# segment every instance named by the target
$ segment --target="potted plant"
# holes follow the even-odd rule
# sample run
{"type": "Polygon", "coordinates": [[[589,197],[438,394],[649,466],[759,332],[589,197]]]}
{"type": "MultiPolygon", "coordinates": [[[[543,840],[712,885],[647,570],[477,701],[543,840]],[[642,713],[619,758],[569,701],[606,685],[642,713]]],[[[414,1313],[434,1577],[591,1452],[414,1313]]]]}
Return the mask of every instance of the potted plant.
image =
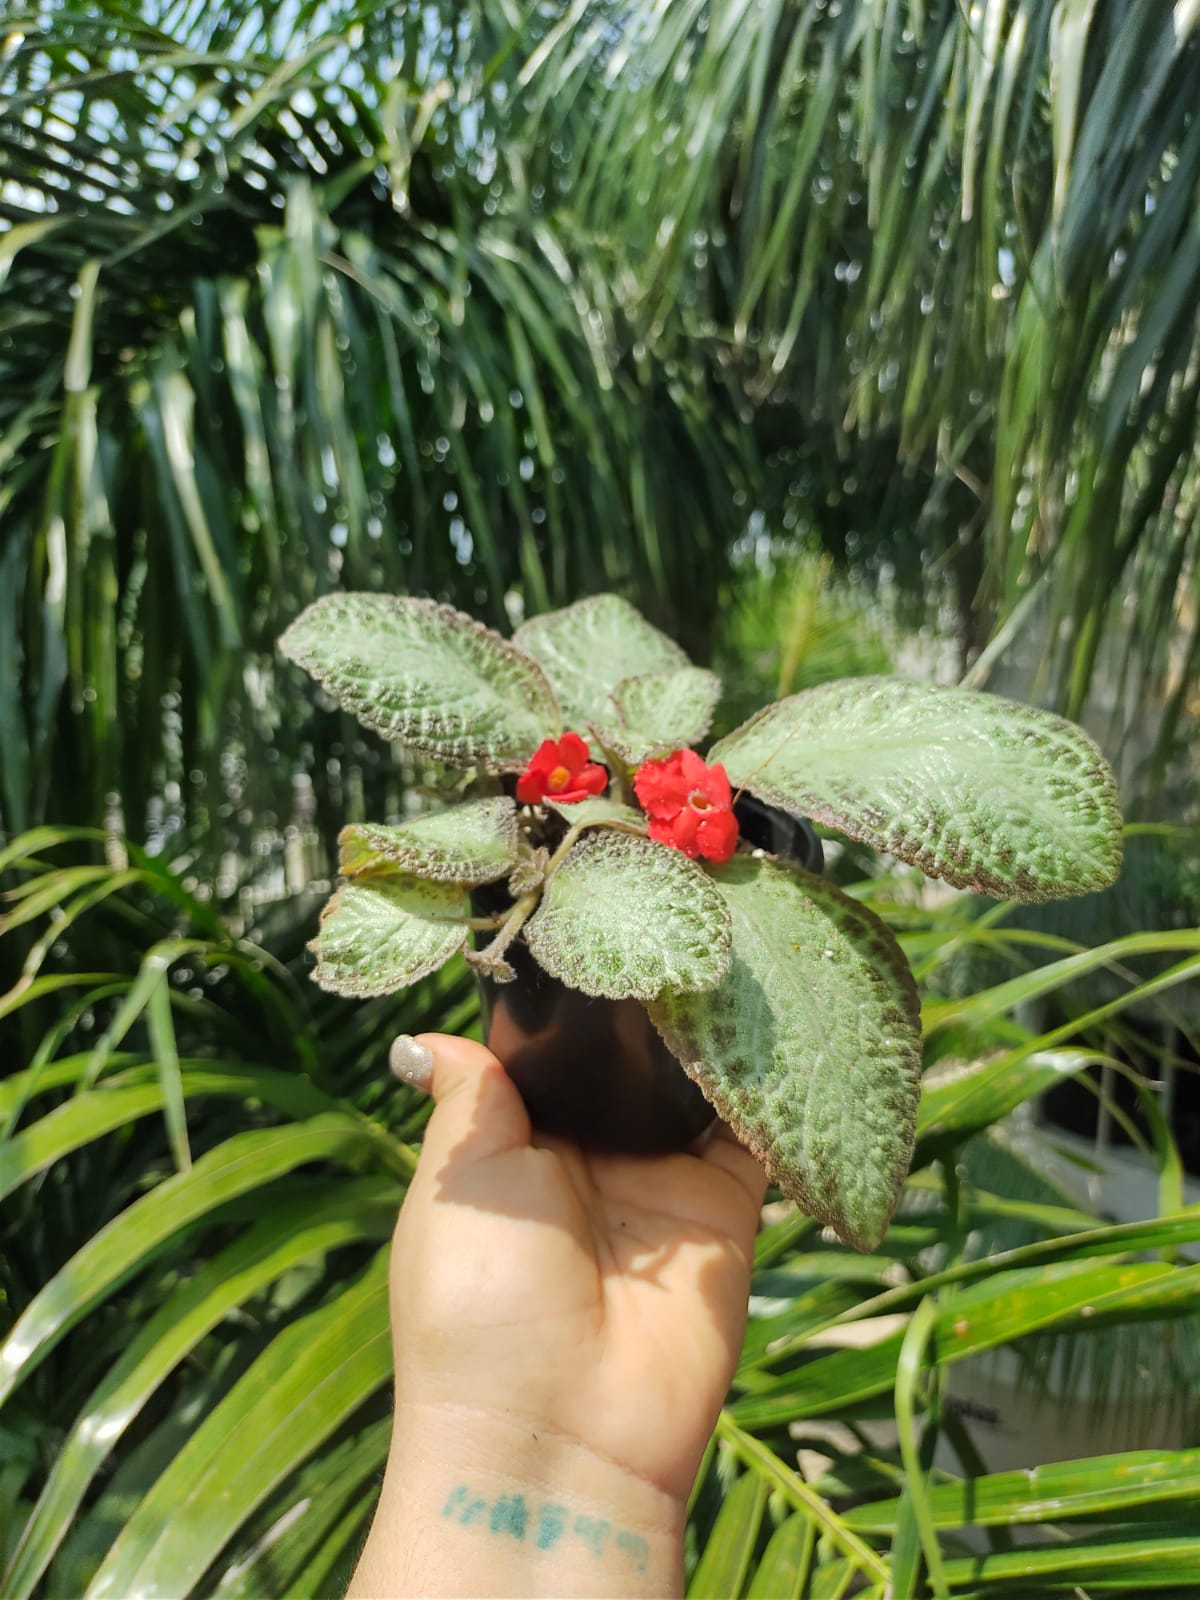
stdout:
{"type": "Polygon", "coordinates": [[[521,1087],[536,1122],[562,1129],[563,1092],[584,1115],[573,1132],[638,1150],[689,1141],[715,1110],[757,1155],[781,1190],[851,1245],[872,1249],[888,1226],[911,1158],[922,1061],[917,989],[897,941],[877,916],[818,874],[802,818],[883,850],[953,885],[1027,901],[1081,893],[1112,882],[1120,868],[1120,818],[1113,775],[1089,737],[1064,719],[992,696],[880,676],[834,682],[769,705],[701,756],[694,749],[707,731],[721,685],[619,597],[603,594],[523,623],[510,642],[454,609],[425,599],[348,593],[318,599],[285,632],[280,647],[369,728],[415,752],[473,773],[461,803],[395,826],[351,825],[339,836],[343,882],[327,905],[314,944],[317,983],[346,996],[382,995],[413,983],[461,950],[479,973],[490,1002],[488,1040],[521,1087]]]}

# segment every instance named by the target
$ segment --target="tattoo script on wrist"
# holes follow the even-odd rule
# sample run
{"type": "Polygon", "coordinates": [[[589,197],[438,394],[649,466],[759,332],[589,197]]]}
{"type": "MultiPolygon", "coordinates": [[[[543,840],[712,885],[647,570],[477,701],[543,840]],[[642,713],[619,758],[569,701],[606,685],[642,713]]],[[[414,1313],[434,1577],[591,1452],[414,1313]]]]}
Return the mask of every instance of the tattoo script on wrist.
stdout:
{"type": "Polygon", "coordinates": [[[442,1518],[478,1532],[481,1536],[499,1541],[514,1540],[525,1548],[545,1552],[570,1546],[586,1551],[599,1562],[620,1561],[629,1564],[636,1573],[645,1573],[650,1553],[648,1542],[642,1535],[620,1527],[603,1518],[575,1512],[560,1502],[531,1498],[520,1492],[502,1493],[489,1500],[463,1482],[452,1487],[441,1510],[442,1518]]]}

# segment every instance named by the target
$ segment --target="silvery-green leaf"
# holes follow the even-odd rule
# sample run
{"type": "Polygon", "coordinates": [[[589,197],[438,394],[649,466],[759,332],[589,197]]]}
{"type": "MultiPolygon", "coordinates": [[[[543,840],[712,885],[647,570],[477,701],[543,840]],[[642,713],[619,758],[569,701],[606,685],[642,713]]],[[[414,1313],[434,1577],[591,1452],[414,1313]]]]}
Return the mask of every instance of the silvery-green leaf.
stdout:
{"type": "Polygon", "coordinates": [[[568,727],[582,733],[593,724],[604,725],[613,719],[612,692],[629,677],[688,666],[687,657],[680,647],[648,622],[627,602],[615,595],[605,594],[584,599],[566,608],[527,620],[515,633],[513,644],[540,664],[553,687],[568,727]]]}
{"type": "Polygon", "coordinates": [[[606,797],[590,797],[582,801],[565,804],[547,799],[545,803],[572,826],[608,823],[620,823],[638,828],[644,832],[647,825],[646,815],[632,807],[606,797]]]}
{"type": "Polygon", "coordinates": [[[338,994],[360,997],[388,994],[409,985],[436,969],[466,944],[468,907],[462,888],[448,883],[429,882],[401,873],[391,876],[377,876],[346,882],[335,893],[322,914],[319,934],[308,946],[318,957],[313,977],[320,986],[338,994]]]}
{"type": "Polygon", "coordinates": [[[640,836],[599,827],[584,834],[563,859],[547,883],[540,906],[524,929],[531,953],[547,972],[570,986],[593,996],[647,999],[668,988],[691,991],[718,984],[729,963],[729,913],[723,898],[705,871],[679,852],[640,836]]]}
{"type": "Polygon", "coordinates": [[[485,884],[505,876],[517,861],[519,836],[516,805],[509,797],[499,796],[474,800],[397,825],[361,824],[346,826],[339,836],[341,872],[352,877],[384,867],[397,868],[425,879],[465,884],[485,884]]]}
{"type": "Polygon", "coordinates": [[[634,766],[649,757],[696,744],[708,729],[722,686],[715,674],[691,665],[625,679],[613,693],[615,716],[596,728],[603,744],[634,766]]]}
{"type": "Polygon", "coordinates": [[[862,840],[954,885],[1021,900],[1041,900],[1096,890],[1113,882],[1121,864],[1121,821],[1114,778],[1100,751],[1081,729],[1060,717],[987,694],[879,677],[840,681],[798,694],[767,708],[713,747],[707,759],[724,763],[733,786],[743,785],[763,800],[862,840]]]}
{"type": "Polygon", "coordinates": [[[808,1213],[855,1247],[871,1250],[882,1236],[896,1204],[911,1158],[920,1081],[921,1047],[917,991],[904,957],[889,930],[873,913],[821,878],[769,859],[740,855],[712,873],[732,913],[732,960],[721,985],[700,994],[663,993],[647,1007],[669,1047],[717,1110],[764,1165],[774,1181],[808,1213]]]}
{"type": "Polygon", "coordinates": [[[561,712],[541,669],[506,640],[454,608],[424,599],[355,593],[329,595],[310,605],[282,636],[279,648],[321,682],[338,703],[369,727],[406,747],[447,762],[505,771],[520,770],[541,741],[562,731],[561,712]]]}

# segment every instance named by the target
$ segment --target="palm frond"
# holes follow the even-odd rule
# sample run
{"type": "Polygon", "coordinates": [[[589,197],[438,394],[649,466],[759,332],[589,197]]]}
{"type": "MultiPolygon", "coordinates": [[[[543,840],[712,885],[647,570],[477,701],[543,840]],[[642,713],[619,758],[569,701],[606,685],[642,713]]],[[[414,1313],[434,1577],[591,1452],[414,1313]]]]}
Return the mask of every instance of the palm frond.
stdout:
{"type": "Polygon", "coordinates": [[[1122,632],[1145,680],[1120,708],[1129,723],[1180,677],[1194,620],[1197,488],[1195,466],[1200,255],[1195,227],[1200,138],[1191,110],[1200,92],[1200,20],[1193,11],[1123,2],[1075,8],[1049,1],[852,6],[724,0],[719,5],[596,7],[527,67],[550,139],[571,141],[575,172],[562,204],[580,228],[623,244],[622,304],[645,336],[705,351],[760,440],[768,471],[758,502],[769,522],[808,526],[851,563],[922,568],[942,556],[952,580],[964,667],[1031,584],[1048,573],[1054,598],[1040,636],[1064,707],[1078,715],[1098,674],[1117,670],[1107,636],[1122,632]],[[578,39],[592,17],[620,18],[608,31],[592,25],[589,74],[560,113],[556,87],[579,76],[578,39]],[[907,485],[877,534],[885,481],[907,485]]]}
{"type": "Polygon", "coordinates": [[[98,18],[67,11],[17,29],[0,86],[0,149],[28,152],[1,191],[10,215],[0,373],[8,621],[19,668],[0,689],[8,831],[63,811],[161,836],[181,826],[207,841],[200,877],[213,882],[221,854],[254,855],[241,815],[295,826],[293,780],[308,773],[317,830],[331,838],[330,782],[365,784],[379,810],[397,807],[396,773],[349,725],[308,708],[272,652],[279,631],[313,594],[338,585],[436,593],[507,627],[512,603],[538,609],[599,588],[625,589],[703,649],[730,540],[743,520],[745,441],[709,398],[702,372],[641,362],[620,312],[586,292],[604,277],[596,260],[577,272],[568,233],[493,196],[506,55],[515,45],[508,8],[496,6],[486,27],[436,26],[425,8],[391,13],[392,69],[378,37],[364,59],[355,7],[316,24],[313,47],[295,60],[272,55],[267,22],[235,58],[213,53],[206,19],[198,36],[137,24],[117,6],[98,18]],[[60,184],[48,128],[67,145],[60,184]],[[315,750],[341,744],[336,772],[315,750]]]}
{"type": "MultiPolygon", "coordinates": [[[[69,942],[50,949],[36,979],[10,997],[7,1025],[29,1018],[30,1065],[0,1084],[3,1296],[13,1321],[0,1348],[5,1417],[28,1439],[27,1411],[43,1419],[44,1459],[15,1456],[6,1594],[167,1588],[180,1593],[320,1592],[343,1581],[386,1443],[389,1364],[384,1252],[424,1111],[392,1084],[381,1057],[396,1027],[465,1025],[464,977],[447,969],[406,1000],[359,1007],[298,989],[292,971],[195,903],[206,934],[180,916],[193,899],[161,864],[136,874],[111,866],[112,892],[77,914],[69,942]],[[193,1165],[176,1170],[158,1032],[141,973],[170,930],[182,951],[164,986],[193,1165]],[[52,978],[78,990],[80,1006],[62,1011],[52,978]],[[237,1056],[230,1039],[257,1039],[259,1056],[237,1056]]],[[[1195,930],[1132,935],[1088,953],[992,919],[975,928],[966,898],[941,912],[892,895],[885,877],[856,885],[936,975],[966,934],[1058,957],[971,996],[929,997],[930,1057],[947,1034],[967,1055],[955,1066],[946,1056],[925,1087],[917,1163],[900,1214],[874,1257],[848,1253],[793,1213],[775,1217],[756,1242],[750,1325],[730,1400],[693,1499],[689,1593],[737,1594],[917,1591],[925,1570],[951,1594],[1004,1590],[1016,1570],[1001,1545],[975,1556],[961,1538],[968,1527],[1020,1524],[1049,1530],[1056,1558],[1029,1557],[1051,1593],[1098,1569],[1097,1518],[1112,1524],[1111,1592],[1133,1596],[1180,1570],[1197,1499],[1195,1450],[1156,1448],[1043,1467],[1034,1475],[990,1471],[953,1402],[959,1375],[1005,1357],[1047,1411],[1086,1396],[1169,1405],[1187,1428],[1200,1308],[1200,1216],[1177,1197],[1178,1155],[1161,1115],[1152,1157],[1164,1174],[1162,1215],[1112,1225],[1034,1174],[1013,1180],[1017,1154],[995,1134],[995,1123],[1066,1074],[1081,1074],[1146,1002],[1195,974],[1195,930]],[[1012,1019],[1013,998],[1053,995],[1093,968],[1113,974],[1115,998],[1037,1031],[1012,1019]],[[966,1464],[959,1474],[931,1455],[943,1435],[966,1464]],[[1143,963],[1154,950],[1186,957],[1147,977],[1143,963]],[[1160,1351],[1151,1395],[1142,1376],[1148,1340],[1160,1351]]],[[[8,847],[19,876],[11,906],[40,908],[5,941],[56,917],[71,895],[73,837],[46,828],[8,847]]]]}

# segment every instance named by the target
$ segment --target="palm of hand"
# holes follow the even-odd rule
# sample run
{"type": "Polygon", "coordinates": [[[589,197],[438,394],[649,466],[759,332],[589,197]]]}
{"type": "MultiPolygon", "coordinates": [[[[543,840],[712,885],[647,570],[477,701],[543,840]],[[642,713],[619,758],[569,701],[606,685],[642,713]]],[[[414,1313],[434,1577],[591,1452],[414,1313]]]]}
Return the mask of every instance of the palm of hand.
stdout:
{"type": "Polygon", "coordinates": [[[422,1285],[421,1303],[396,1304],[398,1395],[403,1396],[407,1366],[422,1399],[494,1415],[499,1391],[512,1418],[595,1451],[679,1498],[684,1495],[733,1373],[744,1328],[752,1246],[763,1189],[762,1173],[749,1155],[721,1132],[698,1154],[637,1157],[590,1153],[561,1141],[531,1136],[510,1084],[490,1087],[493,1131],[514,1117],[509,1136],[479,1143],[477,1118],[431,1171],[428,1146],[397,1231],[392,1279],[398,1296],[407,1282],[422,1285]]]}

